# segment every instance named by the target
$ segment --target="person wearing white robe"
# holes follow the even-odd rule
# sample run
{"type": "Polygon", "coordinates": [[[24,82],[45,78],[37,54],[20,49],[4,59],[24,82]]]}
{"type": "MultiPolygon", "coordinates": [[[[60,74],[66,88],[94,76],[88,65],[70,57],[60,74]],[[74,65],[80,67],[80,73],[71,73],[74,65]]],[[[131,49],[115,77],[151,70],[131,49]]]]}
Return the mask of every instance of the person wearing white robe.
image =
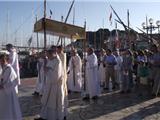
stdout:
{"type": "Polygon", "coordinates": [[[68,105],[68,95],[67,80],[67,70],[66,61],[67,63],[66,58],[66,53],[64,53],[63,48],[62,46],[58,46],[57,48],[57,52],[62,63],[64,73],[63,78],[64,93],[64,114],[65,120],[68,113],[67,109],[68,105]]]}
{"type": "Polygon", "coordinates": [[[18,85],[20,85],[21,84],[20,79],[19,65],[18,54],[17,55],[16,48],[15,50],[12,44],[7,44],[6,47],[7,51],[8,49],[9,55],[9,62],[13,68],[17,76],[18,83],[16,87],[15,86],[16,92],[18,95],[18,85]]]}
{"type": "Polygon", "coordinates": [[[46,82],[45,86],[44,93],[42,96],[42,101],[41,99],[42,105],[42,110],[41,108],[40,118],[36,119],[37,120],[41,120],[45,119],[50,120],[63,120],[64,118],[64,87],[62,83],[63,83],[63,72],[62,63],[59,57],[56,52],[56,48],[52,49],[47,51],[47,55],[48,59],[45,67],[44,67],[46,78],[46,82]]]}
{"type": "Polygon", "coordinates": [[[44,82],[44,54],[42,51],[39,55],[38,62],[37,63],[38,77],[36,83],[35,92],[32,94],[36,96],[36,95],[39,96],[37,95],[42,95],[43,94],[44,82]]]}
{"type": "Polygon", "coordinates": [[[119,86],[119,88],[122,82],[122,64],[123,60],[122,56],[121,56],[119,51],[117,51],[114,53],[117,63],[114,67],[115,71],[115,80],[116,82],[119,86]]]}
{"type": "Polygon", "coordinates": [[[0,120],[22,120],[22,115],[20,109],[20,107],[17,95],[15,89],[15,85],[17,85],[17,76],[11,65],[8,62],[9,56],[7,55],[1,55],[0,58],[0,62],[2,66],[3,69],[2,72],[0,83],[0,120]]]}
{"type": "Polygon", "coordinates": [[[89,98],[95,99],[99,96],[100,92],[100,83],[98,79],[98,63],[97,56],[95,54],[93,49],[91,48],[89,48],[87,52],[88,54],[88,55],[86,59],[86,84],[87,90],[89,94],[89,98]]]}
{"type": "Polygon", "coordinates": [[[76,50],[75,49],[71,51],[71,55],[72,55],[69,62],[68,73],[69,73],[68,76],[68,81],[67,79],[68,84],[68,88],[70,91],[77,92],[81,92],[82,82],[82,64],[81,59],[76,50]]]}
{"type": "Polygon", "coordinates": [[[105,50],[103,48],[100,53],[100,56],[99,67],[98,71],[99,75],[98,79],[100,80],[100,85],[103,86],[104,86],[105,81],[106,77],[105,72],[106,71],[105,68],[104,62],[104,58],[106,54],[105,50]]]}

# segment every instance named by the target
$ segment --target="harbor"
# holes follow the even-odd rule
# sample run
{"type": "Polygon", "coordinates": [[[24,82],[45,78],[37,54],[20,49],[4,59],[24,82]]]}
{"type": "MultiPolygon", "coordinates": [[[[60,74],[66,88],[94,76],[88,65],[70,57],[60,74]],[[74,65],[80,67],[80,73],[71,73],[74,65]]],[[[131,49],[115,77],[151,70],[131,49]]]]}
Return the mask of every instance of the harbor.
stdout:
{"type": "Polygon", "coordinates": [[[137,1],[116,1],[118,0],[104,1],[63,0],[58,1],[54,0],[41,0],[39,1],[0,1],[0,10],[4,11],[0,17],[0,25],[2,28],[0,35],[0,120],[91,120],[160,120],[160,29],[160,18],[158,14],[160,3],[155,0],[151,2],[143,0],[137,1]]]}

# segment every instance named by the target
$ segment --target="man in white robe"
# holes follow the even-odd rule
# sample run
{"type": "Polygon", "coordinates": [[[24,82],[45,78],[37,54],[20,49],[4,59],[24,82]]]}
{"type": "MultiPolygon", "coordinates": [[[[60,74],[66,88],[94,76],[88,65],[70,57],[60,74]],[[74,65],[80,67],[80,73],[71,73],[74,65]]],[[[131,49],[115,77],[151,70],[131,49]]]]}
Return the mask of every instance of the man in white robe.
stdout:
{"type": "Polygon", "coordinates": [[[2,66],[3,69],[2,74],[0,81],[0,120],[22,120],[22,115],[20,109],[20,107],[17,95],[15,89],[15,84],[16,86],[18,82],[17,80],[17,76],[11,65],[8,62],[9,56],[7,55],[0,55],[0,62],[2,66]]]}
{"type": "Polygon", "coordinates": [[[89,48],[87,52],[88,54],[87,58],[86,59],[86,76],[85,74],[86,78],[86,89],[89,95],[89,98],[96,99],[97,99],[98,95],[99,97],[100,91],[100,83],[98,79],[98,63],[97,56],[95,54],[93,49],[91,48],[89,48]]]}
{"type": "Polygon", "coordinates": [[[44,54],[42,51],[39,55],[38,62],[37,63],[38,77],[36,83],[35,91],[32,95],[38,96],[43,94],[44,82],[44,54]]]}
{"type": "Polygon", "coordinates": [[[44,67],[46,78],[46,82],[45,86],[44,93],[42,96],[42,101],[41,99],[42,105],[41,113],[39,118],[35,120],[41,120],[45,119],[50,120],[63,120],[64,118],[64,94],[63,77],[62,63],[59,57],[56,52],[56,48],[52,49],[47,51],[47,55],[48,59],[45,67],[44,67]]]}
{"type": "Polygon", "coordinates": [[[20,79],[19,66],[18,54],[16,52],[16,48],[15,50],[12,44],[7,44],[6,47],[7,51],[8,49],[9,55],[9,62],[15,71],[15,72],[17,76],[18,83],[16,87],[15,87],[17,95],[18,93],[18,85],[20,85],[20,79]]]}
{"type": "Polygon", "coordinates": [[[106,71],[104,62],[104,58],[106,54],[105,50],[103,48],[100,53],[100,56],[99,67],[98,71],[99,75],[98,79],[100,80],[100,85],[103,86],[104,86],[105,81],[106,77],[105,72],[106,71]]]}
{"type": "Polygon", "coordinates": [[[64,115],[66,120],[67,113],[68,113],[67,109],[68,105],[68,95],[67,80],[67,71],[66,67],[67,69],[66,64],[66,53],[64,53],[63,48],[62,46],[58,46],[57,48],[57,52],[62,63],[63,68],[64,72],[63,79],[63,83],[62,83],[64,87],[64,115]]]}
{"type": "Polygon", "coordinates": [[[122,64],[123,60],[122,56],[121,56],[119,51],[115,51],[115,53],[114,53],[117,63],[114,67],[115,71],[115,80],[116,82],[119,86],[120,87],[122,83],[122,64]]]}
{"type": "Polygon", "coordinates": [[[68,88],[70,91],[77,92],[81,92],[82,82],[82,71],[81,73],[82,69],[82,64],[81,59],[76,50],[74,48],[71,52],[71,57],[69,62],[68,73],[69,73],[68,76],[68,81],[67,79],[68,84],[68,88]]]}

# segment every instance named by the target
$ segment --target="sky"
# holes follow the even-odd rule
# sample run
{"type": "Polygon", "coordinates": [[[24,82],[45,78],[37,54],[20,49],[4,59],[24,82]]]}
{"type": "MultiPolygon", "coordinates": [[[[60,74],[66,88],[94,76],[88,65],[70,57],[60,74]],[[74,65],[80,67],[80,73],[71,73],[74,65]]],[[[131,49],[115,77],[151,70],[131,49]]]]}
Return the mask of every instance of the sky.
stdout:
{"type": "MultiPolygon", "coordinates": [[[[115,19],[117,19],[113,12],[112,13],[112,18],[113,22],[110,26],[109,18],[111,11],[110,4],[113,7],[123,21],[127,24],[127,9],[129,10],[130,16],[130,26],[137,30],[136,27],[142,28],[141,24],[146,21],[145,20],[147,15],[148,18],[153,18],[154,22],[154,25],[157,20],[160,20],[160,13],[159,15],[160,7],[160,0],[105,0],[75,0],[74,8],[72,9],[71,13],[67,22],[71,24],[73,23],[73,11],[75,11],[75,25],[82,26],[83,28],[85,20],[87,24],[86,30],[87,28],[87,31],[95,31],[99,29],[100,28],[107,28],[111,30],[115,28],[114,18],[115,19]]],[[[20,0],[0,0],[0,36],[0,44],[5,44],[9,42],[18,45],[27,45],[27,41],[31,36],[35,36],[35,33],[33,31],[33,27],[35,20],[35,16],[37,15],[39,20],[43,15],[43,1],[41,0],[24,0],[26,1],[20,0]]],[[[50,9],[52,12],[52,19],[60,21],[62,16],[66,17],[68,11],[71,4],[72,0],[47,0],[47,16],[49,19],[50,13],[50,9]]],[[[123,29],[123,28],[119,23],[118,25],[118,29],[123,29]]],[[[47,39],[58,39],[56,38],[51,36],[47,39]]],[[[38,35],[40,36],[40,42],[42,38],[42,35],[38,35]]],[[[54,43],[54,41],[49,41],[50,43],[54,43]]],[[[33,44],[37,42],[34,40],[33,44]]],[[[40,43],[43,44],[43,42],[40,43]]]]}

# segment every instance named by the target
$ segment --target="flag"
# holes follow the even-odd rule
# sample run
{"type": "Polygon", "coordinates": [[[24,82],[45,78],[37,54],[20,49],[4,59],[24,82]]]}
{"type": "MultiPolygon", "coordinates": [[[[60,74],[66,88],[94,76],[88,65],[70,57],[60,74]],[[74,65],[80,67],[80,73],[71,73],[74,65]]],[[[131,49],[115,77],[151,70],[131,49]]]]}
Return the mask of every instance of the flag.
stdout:
{"type": "Polygon", "coordinates": [[[112,10],[109,17],[110,25],[112,25],[112,10]]]}
{"type": "Polygon", "coordinates": [[[52,10],[50,8],[50,20],[52,15],[52,10]]]}
{"type": "Polygon", "coordinates": [[[31,36],[28,41],[28,46],[31,46],[32,40],[32,36],[31,36]]]}

